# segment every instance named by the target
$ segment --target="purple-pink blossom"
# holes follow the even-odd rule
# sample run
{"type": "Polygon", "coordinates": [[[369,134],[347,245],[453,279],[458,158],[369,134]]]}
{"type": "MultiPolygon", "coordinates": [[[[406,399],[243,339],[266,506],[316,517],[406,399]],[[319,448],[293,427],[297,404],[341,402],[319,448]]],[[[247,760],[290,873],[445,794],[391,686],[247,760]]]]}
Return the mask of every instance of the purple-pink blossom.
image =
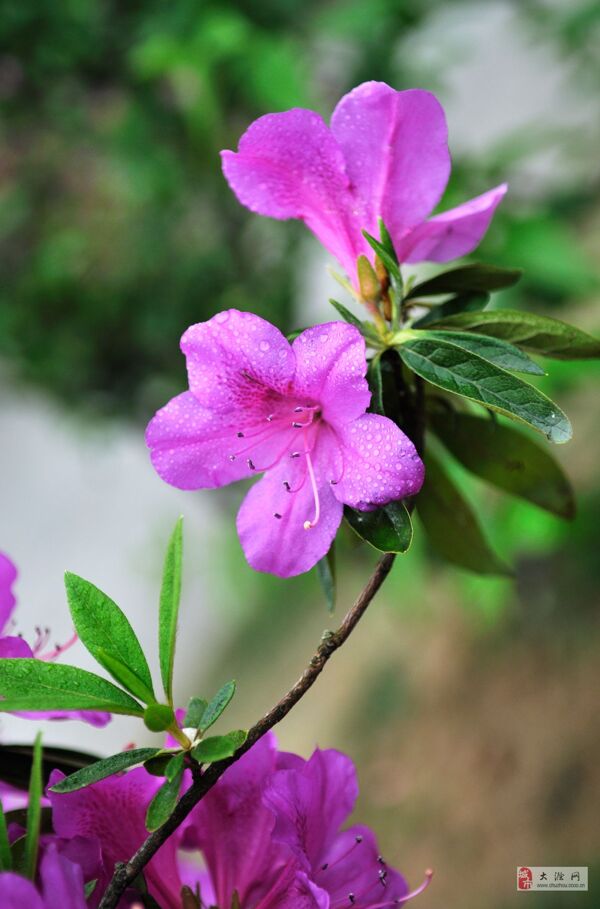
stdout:
{"type": "Polygon", "coordinates": [[[344,503],[358,510],[368,510],[419,492],[425,470],[412,442],[389,418],[365,412],[371,397],[366,378],[365,341],[355,327],[337,321],[305,330],[290,344],[277,328],[255,315],[230,309],[188,329],[180,342],[187,361],[189,390],[172,399],[150,422],[146,435],[153,465],[161,477],[173,486],[188,490],[220,486],[264,472],[264,477],[248,491],[238,514],[237,529],[247,559],[253,568],[285,577],[308,571],[327,553],[341,521],[344,503]]]}
{"type": "Polygon", "coordinates": [[[84,894],[84,880],[81,866],[71,860],[52,843],[45,851],[39,869],[39,884],[35,884],[31,881],[13,872],[0,873],[0,906],[4,909],[88,909],[84,894]]]}
{"type": "Polygon", "coordinates": [[[255,121],[241,137],[238,152],[222,151],[223,173],[240,202],[254,212],[279,219],[301,219],[343,267],[352,281],[356,282],[356,258],[364,254],[372,260],[374,254],[362,235],[363,229],[378,236],[378,217],[382,218],[390,233],[400,262],[413,263],[425,260],[443,262],[468,254],[479,244],[507,187],[503,184],[455,208],[430,217],[445,191],[451,168],[446,121],[442,107],[433,94],[423,90],[396,91],[382,82],[365,82],[343,97],[335,108],[329,128],[317,112],[298,108],[264,116],[255,121]]]}
{"type": "MultiPolygon", "coordinates": [[[[51,662],[76,643],[78,639],[76,633],[63,645],[49,646],[50,638],[50,629],[37,628],[35,639],[31,647],[21,635],[12,634],[13,614],[17,602],[13,590],[18,574],[17,568],[8,556],[0,551],[0,658],[35,658],[51,662]]],[[[55,712],[38,712],[30,714],[19,714],[23,716],[31,716],[37,719],[79,719],[98,727],[105,726],[110,720],[110,715],[103,712],[89,711],[55,712]]]]}

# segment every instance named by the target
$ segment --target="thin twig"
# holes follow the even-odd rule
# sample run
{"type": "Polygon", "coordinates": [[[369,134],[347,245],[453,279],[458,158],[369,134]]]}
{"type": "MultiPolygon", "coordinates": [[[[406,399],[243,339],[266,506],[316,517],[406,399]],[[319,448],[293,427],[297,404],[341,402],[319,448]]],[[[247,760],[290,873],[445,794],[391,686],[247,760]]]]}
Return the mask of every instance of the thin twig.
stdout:
{"type": "Polygon", "coordinates": [[[395,554],[386,553],[379,560],[369,580],[335,632],[326,633],[310,662],[296,683],[267,714],[250,729],[245,743],[232,757],[212,764],[198,776],[196,772],[194,781],[179,801],[174,811],[165,823],[151,834],[131,859],[125,864],[118,865],[99,905],[99,909],[115,909],[121,896],[141,872],[163,844],[175,831],[198,803],[215,784],[222,774],[258,741],[267,732],[283,719],[312,686],[335,651],[341,647],[351,634],[380,588],[390,571],[395,559],[395,554]]]}

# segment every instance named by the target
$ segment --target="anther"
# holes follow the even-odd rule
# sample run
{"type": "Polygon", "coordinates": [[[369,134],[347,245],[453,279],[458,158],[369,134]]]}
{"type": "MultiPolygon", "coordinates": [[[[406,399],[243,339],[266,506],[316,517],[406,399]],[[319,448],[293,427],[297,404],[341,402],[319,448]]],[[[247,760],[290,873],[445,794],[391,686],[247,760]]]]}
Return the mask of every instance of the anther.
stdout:
{"type": "Polygon", "coordinates": [[[229,460],[232,462],[234,462],[236,459],[236,455],[234,454],[230,454],[229,456],[229,460]]]}
{"type": "Polygon", "coordinates": [[[247,460],[247,464],[248,466],[251,470],[255,470],[255,466],[252,460],[253,459],[248,458],[247,460]]]}
{"type": "Polygon", "coordinates": [[[301,406],[296,406],[298,407],[294,408],[294,413],[299,413],[303,412],[304,408],[301,406]]]}
{"type": "Polygon", "coordinates": [[[291,492],[291,486],[289,482],[287,481],[283,481],[283,485],[287,492],[291,492]]]}
{"type": "Polygon", "coordinates": [[[290,454],[290,458],[294,459],[299,458],[301,453],[299,452],[293,452],[290,454]]]}
{"type": "Polygon", "coordinates": [[[378,863],[382,865],[384,865],[386,864],[384,859],[383,859],[382,855],[378,855],[377,860],[378,863]]]}
{"type": "Polygon", "coordinates": [[[282,515],[278,513],[274,513],[274,516],[275,518],[280,520],[282,517],[282,515]]]}
{"type": "Polygon", "coordinates": [[[275,414],[271,414],[266,417],[267,422],[272,422],[275,416],[275,414]]]}
{"type": "Polygon", "coordinates": [[[329,863],[325,863],[321,866],[321,870],[324,871],[329,867],[329,863]]]}
{"type": "Polygon", "coordinates": [[[299,422],[292,422],[292,427],[295,428],[303,428],[303,426],[306,425],[299,422]]]}
{"type": "Polygon", "coordinates": [[[362,843],[363,839],[363,836],[361,835],[356,835],[355,838],[355,842],[358,844],[362,843]]]}
{"type": "Polygon", "coordinates": [[[238,438],[244,438],[244,432],[242,431],[238,431],[236,435],[237,435],[238,438]]]}
{"type": "Polygon", "coordinates": [[[348,898],[350,902],[350,904],[354,904],[356,899],[355,894],[351,892],[351,893],[348,894],[348,898]]]}

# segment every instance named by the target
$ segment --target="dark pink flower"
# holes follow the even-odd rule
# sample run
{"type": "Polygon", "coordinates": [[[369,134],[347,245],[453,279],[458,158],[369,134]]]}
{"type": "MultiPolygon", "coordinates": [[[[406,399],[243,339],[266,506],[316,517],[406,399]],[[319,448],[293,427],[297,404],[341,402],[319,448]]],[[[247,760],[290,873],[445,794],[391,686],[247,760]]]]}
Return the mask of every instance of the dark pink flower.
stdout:
{"type": "Polygon", "coordinates": [[[180,344],[186,356],[190,390],[172,399],[150,422],[146,436],[154,467],[165,481],[184,490],[216,487],[260,473],[266,474],[248,493],[238,514],[237,527],[247,560],[255,569],[286,577],[305,572],[327,553],[342,518],[344,503],[363,511],[419,492],[425,471],[412,443],[390,419],[365,412],[371,398],[366,379],[365,342],[356,328],[338,321],[306,330],[290,344],[277,328],[253,314],[230,309],[188,329],[180,344]]]}
{"type": "Polygon", "coordinates": [[[364,254],[373,259],[373,252],[362,236],[362,229],[378,236],[377,218],[381,216],[391,235],[400,261],[410,263],[428,260],[442,263],[469,253],[479,244],[507,187],[501,185],[453,209],[429,218],[445,190],[451,166],[445,117],[441,105],[431,93],[421,90],[396,91],[382,82],[365,82],[343,97],[335,109],[329,128],[316,112],[298,108],[261,117],[250,126],[240,140],[238,152],[222,151],[223,172],[240,202],[254,212],[280,219],[300,218],[355,281],[357,256],[364,254]]]}
{"type": "Polygon", "coordinates": [[[81,867],[65,856],[53,843],[45,851],[39,868],[39,887],[30,881],[13,872],[0,873],[0,906],[4,909],[86,909],[87,904],[84,895],[84,881],[81,867]]]}
{"type": "MultiPolygon", "coordinates": [[[[18,575],[16,567],[10,558],[0,551],[0,658],[36,658],[47,661],[54,660],[77,641],[76,634],[64,645],[47,648],[49,640],[49,629],[36,629],[36,638],[32,647],[19,635],[7,634],[12,622],[12,615],[17,602],[12,589],[18,575]]],[[[105,726],[110,720],[110,714],[93,711],[55,711],[46,713],[38,712],[19,715],[33,717],[37,719],[79,719],[99,727],[105,726]]]]}

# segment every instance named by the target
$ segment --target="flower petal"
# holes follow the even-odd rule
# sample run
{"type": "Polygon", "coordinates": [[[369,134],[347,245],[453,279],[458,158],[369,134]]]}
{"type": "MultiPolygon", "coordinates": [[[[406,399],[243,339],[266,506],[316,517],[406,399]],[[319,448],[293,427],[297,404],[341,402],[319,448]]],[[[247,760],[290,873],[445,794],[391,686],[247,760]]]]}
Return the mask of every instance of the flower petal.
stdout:
{"type": "Polygon", "coordinates": [[[254,122],[242,136],[237,154],[230,151],[222,152],[223,171],[230,186],[242,204],[257,213],[280,219],[297,218],[303,220],[329,252],[337,258],[350,276],[354,277],[356,257],[364,251],[364,241],[360,233],[360,224],[353,214],[355,201],[350,191],[342,152],[336,140],[320,116],[312,111],[297,108],[285,112],[263,116],[254,122]]]}
{"type": "Polygon", "coordinates": [[[336,425],[347,423],[364,413],[372,397],[365,377],[367,368],[364,339],[356,328],[343,322],[332,322],[313,327],[301,333],[294,341],[292,345],[296,361],[296,369],[293,388],[296,396],[306,398],[307,403],[317,402],[321,405],[323,420],[336,425]]]}
{"type": "Polygon", "coordinates": [[[268,405],[265,400],[278,393],[285,393],[293,377],[295,366],[290,344],[275,326],[252,313],[232,309],[218,313],[211,320],[193,325],[185,332],[181,340],[181,348],[186,357],[190,389],[202,406],[221,413],[244,409],[247,413],[256,408],[262,413],[268,405]]]}
{"type": "Polygon", "coordinates": [[[45,909],[43,902],[36,889],[32,883],[18,875],[10,872],[0,874],[0,906],[4,909],[35,909],[45,909]]]}
{"type": "Polygon", "coordinates": [[[295,869],[291,862],[281,874],[271,889],[256,906],[256,909],[330,909],[331,904],[327,893],[312,882],[305,873],[295,869]]]}
{"type": "MultiPolygon", "coordinates": [[[[47,791],[52,806],[54,831],[61,837],[96,837],[100,842],[104,864],[109,876],[98,883],[99,893],[108,883],[115,863],[129,860],[146,838],[145,815],[148,804],[161,784],[160,780],[140,768],[96,783],[76,792],[60,794],[47,791]],[[115,824],[115,818],[125,818],[127,823],[115,824]]],[[[151,895],[166,909],[180,909],[179,893],[181,886],[176,860],[177,838],[172,836],[159,850],[145,869],[145,877],[151,895]]],[[[50,787],[64,777],[62,773],[55,771],[50,776],[50,787]]]]}
{"type": "Polygon", "coordinates": [[[284,865],[284,850],[271,839],[274,821],[271,811],[262,805],[261,796],[275,769],[276,751],[273,736],[266,736],[228,770],[192,813],[185,829],[183,845],[185,849],[201,849],[209,871],[215,897],[214,902],[220,906],[231,906],[233,893],[237,890],[241,905],[254,905],[264,896],[279,867],[284,865]]]}
{"type": "Polygon", "coordinates": [[[16,599],[12,591],[12,587],[17,577],[17,571],[16,567],[10,558],[0,551],[0,634],[6,626],[12,614],[16,601],[16,599]]]}
{"type": "Polygon", "coordinates": [[[338,751],[317,749],[301,770],[283,770],[276,773],[269,788],[265,794],[264,800],[274,813],[276,818],[274,837],[289,847],[302,866],[308,870],[320,868],[325,847],[337,834],[338,829],[352,811],[358,794],[358,785],[354,766],[349,758],[338,751]]]}
{"type": "Polygon", "coordinates": [[[86,909],[86,902],[84,896],[84,882],[81,868],[59,853],[55,845],[51,844],[46,851],[41,863],[41,876],[45,905],[45,909],[86,909]]]}
{"type": "Polygon", "coordinates": [[[487,230],[495,210],[507,191],[507,184],[503,184],[461,205],[436,216],[418,226],[403,238],[397,249],[400,260],[409,263],[425,261],[445,262],[466,255],[478,246],[487,230]]]}
{"type": "Polygon", "coordinates": [[[343,151],[347,170],[357,202],[357,215],[361,220],[360,227],[378,236],[377,217],[382,217],[395,243],[406,230],[422,222],[438,203],[446,186],[450,171],[450,157],[447,142],[447,128],[443,109],[433,94],[422,90],[396,91],[385,83],[371,81],[360,85],[340,100],[332,116],[331,129],[343,151]]]}
{"type": "Polygon", "coordinates": [[[421,488],[424,477],[424,466],[411,440],[388,418],[373,414],[366,414],[347,426],[336,428],[335,432],[343,457],[343,466],[340,478],[333,488],[334,495],[342,502],[355,508],[366,509],[385,504],[417,493],[421,488]]]}
{"type": "Polygon", "coordinates": [[[311,454],[319,500],[320,516],[317,524],[306,531],[304,524],[315,517],[315,499],[304,453],[294,460],[288,457],[276,468],[269,472],[249,490],[241,506],[237,519],[238,534],[248,562],[256,570],[270,573],[283,577],[290,577],[310,570],[328,551],[341,521],[343,508],[331,491],[330,478],[331,467],[327,460],[331,448],[324,431],[320,430],[316,444],[311,454]],[[287,491],[285,483],[290,485],[292,492],[287,491]]]}
{"type": "Polygon", "coordinates": [[[0,639],[0,658],[32,658],[34,655],[30,647],[23,638],[16,636],[5,636],[0,639]]]}

